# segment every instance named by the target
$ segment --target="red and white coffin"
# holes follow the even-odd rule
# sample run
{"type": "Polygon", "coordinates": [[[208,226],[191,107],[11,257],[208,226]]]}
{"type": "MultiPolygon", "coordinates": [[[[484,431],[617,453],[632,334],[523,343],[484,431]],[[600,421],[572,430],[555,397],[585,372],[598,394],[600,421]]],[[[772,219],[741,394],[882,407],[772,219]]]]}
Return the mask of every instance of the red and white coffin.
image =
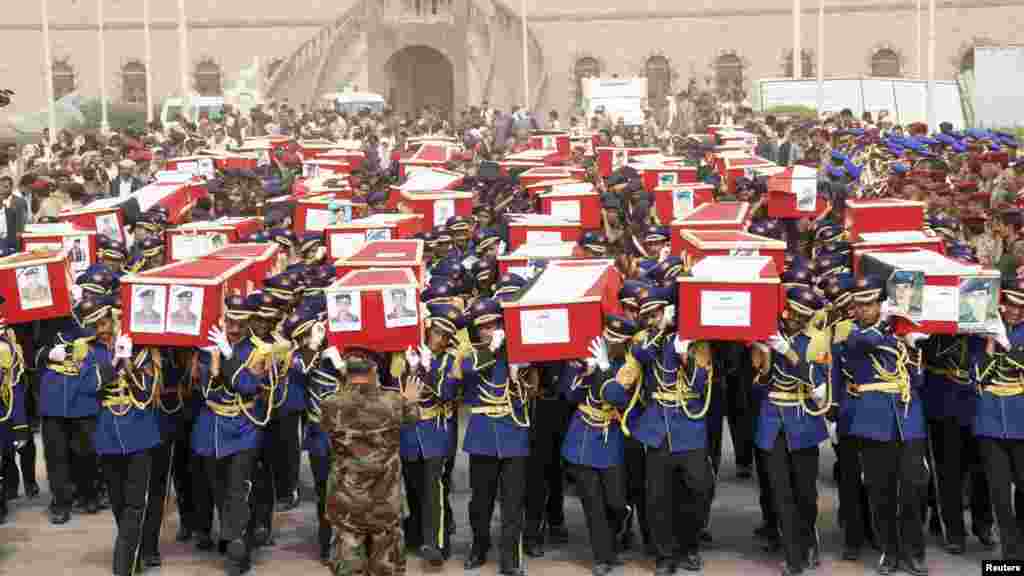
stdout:
{"type": "Polygon", "coordinates": [[[526,149],[522,151],[506,155],[503,160],[513,162],[531,162],[539,165],[552,166],[559,165],[564,159],[557,150],[526,149]]]}
{"type": "Polygon", "coordinates": [[[354,192],[349,176],[335,176],[331,177],[322,177],[314,179],[296,179],[292,187],[292,196],[296,198],[301,198],[309,196],[313,196],[330,195],[338,199],[351,200],[354,196],[354,192]]]}
{"type": "Polygon", "coordinates": [[[296,235],[300,236],[308,232],[323,232],[329,225],[339,222],[344,222],[364,216],[367,211],[367,205],[347,199],[340,199],[333,195],[320,195],[300,198],[296,201],[294,214],[293,229],[296,235]],[[338,208],[336,213],[329,210],[332,203],[338,208]]]}
{"type": "Polygon", "coordinates": [[[252,243],[230,244],[209,253],[205,258],[215,258],[247,262],[247,268],[240,273],[246,280],[243,294],[247,296],[250,291],[262,289],[265,279],[284,271],[287,264],[287,259],[279,244],[275,242],[266,243],[252,243]]]}
{"type": "Polygon", "coordinates": [[[567,184],[553,185],[550,191],[539,194],[541,213],[579,222],[584,230],[598,230],[602,228],[601,207],[600,195],[591,183],[584,182],[567,184]]]}
{"type": "Polygon", "coordinates": [[[767,256],[709,256],[698,261],[690,270],[690,275],[678,278],[678,290],[677,325],[680,338],[692,340],[762,341],[777,333],[781,294],[780,278],[774,260],[767,256]]]}
{"type": "Polygon", "coordinates": [[[713,202],[715,187],[709,184],[701,183],[689,183],[676,185],[655,187],[654,194],[656,212],[659,222],[667,225],[675,220],[683,218],[699,206],[713,202]]]}
{"type": "Polygon", "coordinates": [[[858,200],[849,199],[846,204],[845,221],[845,228],[852,242],[858,241],[862,233],[922,230],[924,226],[925,203],[921,202],[898,199],[880,199],[858,200]]]}
{"type": "Polygon", "coordinates": [[[517,300],[502,303],[508,355],[509,361],[515,363],[564,360],[589,357],[587,349],[593,339],[602,334],[604,315],[621,313],[621,306],[617,295],[623,281],[611,260],[552,261],[539,276],[517,300]]]}
{"type": "Polygon", "coordinates": [[[58,252],[62,251],[66,252],[72,278],[76,278],[90,266],[98,261],[97,254],[97,233],[93,230],[82,230],[67,222],[48,224],[28,224],[21,236],[21,250],[27,252],[49,250],[58,252]]]}
{"type": "Polygon", "coordinates": [[[169,171],[181,172],[205,178],[214,178],[217,166],[215,157],[207,155],[196,155],[192,156],[179,157],[167,159],[165,163],[165,169],[169,171]]]}
{"type": "Polygon", "coordinates": [[[131,336],[134,345],[200,347],[209,346],[208,333],[210,328],[223,323],[225,299],[229,296],[247,294],[255,289],[244,272],[252,264],[247,260],[237,260],[214,258],[202,258],[173,263],[143,272],[122,277],[120,298],[122,308],[121,333],[131,336]]]}
{"type": "Polygon", "coordinates": [[[508,214],[509,250],[514,250],[524,244],[570,242],[577,242],[584,232],[580,222],[543,214],[508,214]]]}
{"type": "Polygon", "coordinates": [[[828,202],[818,194],[818,171],[814,168],[803,166],[790,166],[768,178],[768,194],[767,213],[770,218],[793,218],[816,217],[828,210],[828,202]]]}
{"type": "Polygon", "coordinates": [[[351,170],[358,170],[362,167],[365,160],[365,153],[359,149],[334,148],[330,150],[315,153],[314,158],[319,159],[340,161],[345,162],[350,166],[351,170]]]}
{"type": "Polygon", "coordinates": [[[736,190],[735,182],[737,178],[744,177],[751,179],[755,176],[756,170],[774,168],[776,164],[763,158],[752,155],[742,151],[716,153],[714,156],[717,170],[726,186],[728,194],[734,194],[736,190]]]}
{"type": "Polygon", "coordinates": [[[645,191],[652,192],[658,187],[693,183],[697,183],[697,166],[685,166],[681,161],[657,155],[640,156],[637,161],[629,164],[639,173],[645,191]]]}
{"type": "Polygon", "coordinates": [[[68,222],[81,229],[95,230],[98,234],[106,236],[110,239],[126,243],[125,222],[123,213],[121,209],[121,204],[125,200],[118,198],[109,198],[94,201],[87,205],[76,209],[66,210],[57,215],[60,222],[68,222]]]}
{"type": "Polygon", "coordinates": [[[570,135],[568,132],[555,130],[534,130],[530,132],[529,143],[530,148],[534,149],[550,151],[555,150],[564,159],[570,158],[572,154],[570,142],[570,135]]]}
{"type": "Polygon", "coordinates": [[[859,269],[859,262],[865,254],[875,252],[911,252],[919,250],[928,250],[940,254],[945,254],[945,245],[941,236],[931,231],[912,230],[908,231],[863,233],[860,237],[860,241],[853,244],[853,269],[856,274],[859,269]]]}
{"type": "Polygon", "coordinates": [[[317,159],[312,160],[307,160],[302,163],[302,177],[307,179],[318,178],[322,176],[341,175],[346,175],[351,173],[351,166],[345,161],[317,159]]]}
{"type": "Polygon", "coordinates": [[[0,313],[8,324],[18,324],[47,319],[70,316],[72,307],[70,287],[74,284],[68,261],[63,250],[42,249],[37,251],[21,252],[0,258],[0,294],[5,300],[0,307],[0,313]]]}
{"type": "Polygon", "coordinates": [[[423,230],[423,214],[399,214],[383,213],[351,220],[353,221],[327,226],[324,231],[328,258],[332,260],[349,257],[356,253],[367,241],[411,239],[415,235],[423,230]]]}
{"type": "Polygon", "coordinates": [[[586,176],[586,172],[584,168],[565,166],[537,166],[529,169],[519,175],[519,184],[530,192],[532,188],[535,192],[537,186],[548,182],[562,182],[568,180],[582,181],[586,176]]]}
{"type": "Polygon", "coordinates": [[[159,182],[147,185],[130,195],[135,199],[141,212],[145,212],[155,206],[163,207],[168,212],[168,222],[175,225],[190,220],[191,211],[200,198],[208,197],[209,193],[205,183],[197,180],[192,180],[185,182],[159,182]]]}
{"type": "Polygon", "coordinates": [[[999,321],[998,310],[1000,291],[1000,276],[998,271],[985,269],[975,265],[965,265],[929,250],[921,250],[913,252],[887,253],[878,252],[865,254],[860,261],[860,276],[871,274],[879,276],[887,282],[888,308],[896,311],[890,320],[898,333],[919,332],[934,334],[975,333],[990,331],[993,325],[999,321]]]}
{"type": "Polygon", "coordinates": [[[448,219],[453,216],[467,217],[472,215],[474,193],[459,191],[447,191],[431,193],[407,192],[402,191],[400,195],[400,210],[403,203],[412,213],[422,215],[422,230],[427,231],[446,224],[448,219]]]}
{"type": "Polygon", "coordinates": [[[596,149],[598,173],[601,177],[607,178],[615,171],[623,167],[634,159],[638,158],[645,155],[660,154],[660,149],[651,147],[620,147],[600,146],[596,149]]]}
{"type": "Polygon", "coordinates": [[[684,263],[684,268],[688,269],[701,259],[710,256],[768,256],[774,260],[776,270],[784,270],[786,246],[785,242],[736,230],[683,230],[673,236],[673,253],[679,253],[684,263]],[[678,240],[681,249],[677,252],[674,248],[678,240]]]}
{"type": "Polygon", "coordinates": [[[178,261],[202,257],[226,245],[237,242],[263,228],[263,220],[257,217],[223,217],[217,220],[188,223],[166,231],[166,252],[168,261],[178,261]]]}
{"type": "Polygon", "coordinates": [[[456,189],[462,184],[464,175],[458,172],[438,169],[419,170],[412,174],[400,185],[391,185],[388,201],[388,207],[394,209],[402,199],[402,193],[430,193],[456,189]]]}
{"type": "Polygon", "coordinates": [[[457,145],[458,143],[454,137],[449,137],[437,135],[410,137],[405,139],[405,151],[415,154],[424,144],[434,144],[457,145]]]}
{"type": "Polygon", "coordinates": [[[731,231],[743,231],[748,227],[750,218],[750,204],[745,202],[713,202],[700,205],[680,218],[673,220],[671,224],[672,232],[672,252],[677,255],[679,245],[678,241],[680,232],[688,230],[693,231],[697,230],[704,231],[712,230],[731,231]]]}
{"type": "Polygon", "coordinates": [[[497,256],[499,275],[513,273],[527,279],[531,278],[545,266],[547,261],[574,259],[582,256],[582,252],[577,243],[573,242],[559,242],[555,243],[523,244],[509,254],[497,256]]]}
{"type": "Polygon", "coordinates": [[[423,256],[424,244],[422,240],[375,240],[367,242],[350,256],[341,258],[335,262],[336,274],[339,278],[343,278],[349,271],[379,268],[404,268],[412,270],[417,281],[422,285],[426,278],[426,269],[423,256]]]}
{"type": "Polygon", "coordinates": [[[351,348],[361,348],[379,352],[400,352],[423,343],[423,324],[419,304],[419,284],[411,270],[404,268],[381,268],[350,271],[325,289],[327,304],[327,340],[341,351],[351,348]]]}

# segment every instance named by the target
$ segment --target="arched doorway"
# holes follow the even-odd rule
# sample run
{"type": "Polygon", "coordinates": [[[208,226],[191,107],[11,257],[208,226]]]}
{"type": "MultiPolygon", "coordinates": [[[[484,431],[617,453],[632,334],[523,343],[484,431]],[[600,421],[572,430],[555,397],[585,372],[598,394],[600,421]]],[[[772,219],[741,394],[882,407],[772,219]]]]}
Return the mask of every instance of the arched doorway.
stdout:
{"type": "Polygon", "coordinates": [[[406,47],[394,53],[389,59],[386,66],[389,81],[388,100],[389,104],[397,114],[415,117],[425,106],[439,107],[450,121],[452,116],[454,103],[454,68],[452,62],[441,52],[428,46],[419,45],[406,47]]]}

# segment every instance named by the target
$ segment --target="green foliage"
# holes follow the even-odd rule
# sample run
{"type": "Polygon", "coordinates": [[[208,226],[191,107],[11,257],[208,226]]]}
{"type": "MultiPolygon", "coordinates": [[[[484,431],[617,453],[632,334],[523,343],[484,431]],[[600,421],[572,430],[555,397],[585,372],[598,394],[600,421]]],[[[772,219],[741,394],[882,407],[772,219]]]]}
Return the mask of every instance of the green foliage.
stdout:
{"type": "Polygon", "coordinates": [[[817,118],[817,111],[815,108],[801,105],[778,105],[770,108],[765,111],[766,114],[778,115],[799,116],[813,118],[817,118]]]}
{"type": "MultiPolygon", "coordinates": [[[[112,129],[121,130],[133,129],[144,130],[146,125],[146,110],[144,105],[125,104],[108,102],[108,121],[112,129]]],[[[102,113],[99,99],[88,99],[83,101],[81,108],[85,121],[80,129],[92,129],[97,130],[101,127],[102,113]]]]}

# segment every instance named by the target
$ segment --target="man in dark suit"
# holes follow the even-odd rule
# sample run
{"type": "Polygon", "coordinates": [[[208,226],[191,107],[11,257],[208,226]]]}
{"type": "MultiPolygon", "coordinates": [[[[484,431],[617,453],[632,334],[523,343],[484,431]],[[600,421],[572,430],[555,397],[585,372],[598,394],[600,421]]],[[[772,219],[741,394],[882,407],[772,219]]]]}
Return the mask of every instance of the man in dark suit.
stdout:
{"type": "Polygon", "coordinates": [[[110,197],[116,198],[120,197],[122,198],[144,187],[144,182],[134,175],[135,162],[129,159],[125,159],[118,163],[118,177],[110,182],[110,197]]]}
{"type": "Polygon", "coordinates": [[[23,232],[29,218],[28,205],[24,199],[13,194],[14,182],[10,176],[5,175],[0,178],[0,212],[5,220],[0,223],[0,244],[8,251],[17,251],[19,235],[23,232]]]}

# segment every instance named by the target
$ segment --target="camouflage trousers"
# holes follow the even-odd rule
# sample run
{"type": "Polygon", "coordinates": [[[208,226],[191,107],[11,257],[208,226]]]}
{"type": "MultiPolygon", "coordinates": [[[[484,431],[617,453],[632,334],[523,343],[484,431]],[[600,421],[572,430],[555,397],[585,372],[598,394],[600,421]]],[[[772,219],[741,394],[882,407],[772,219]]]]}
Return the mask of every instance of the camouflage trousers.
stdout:
{"type": "Polygon", "coordinates": [[[352,530],[336,524],[334,528],[335,541],[331,554],[329,565],[334,576],[403,576],[406,572],[403,535],[400,525],[378,530],[373,533],[352,530]]]}

